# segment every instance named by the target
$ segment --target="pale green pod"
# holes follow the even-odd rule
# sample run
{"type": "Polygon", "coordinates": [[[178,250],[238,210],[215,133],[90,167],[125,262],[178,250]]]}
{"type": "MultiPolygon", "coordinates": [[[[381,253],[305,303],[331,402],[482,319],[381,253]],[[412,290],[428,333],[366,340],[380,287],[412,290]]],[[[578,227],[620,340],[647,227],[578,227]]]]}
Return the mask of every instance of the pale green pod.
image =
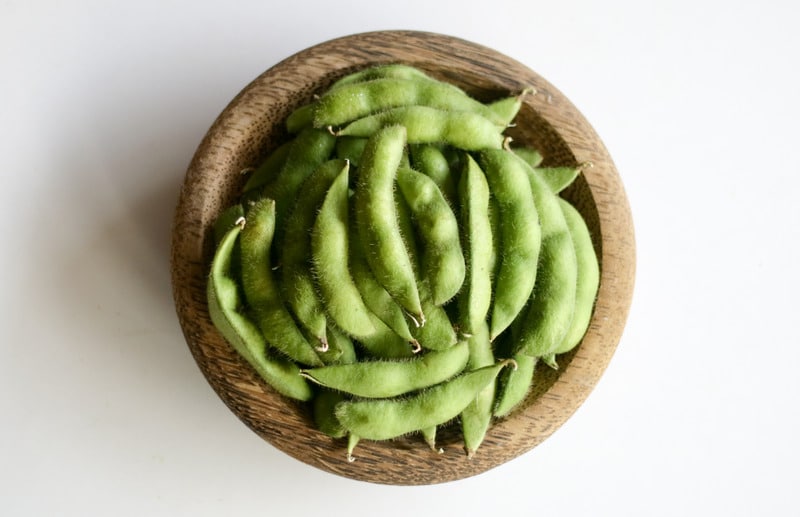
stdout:
{"type": "Polygon", "coordinates": [[[515,154],[524,160],[530,166],[534,168],[539,167],[543,160],[542,154],[537,150],[531,147],[515,147],[511,149],[515,154]]]}
{"type": "Polygon", "coordinates": [[[564,214],[573,242],[576,253],[578,267],[575,312],[570,328],[561,343],[552,353],[557,354],[568,352],[582,340],[590,323],[599,286],[600,274],[599,264],[588,227],[578,211],[566,201],[559,198],[559,204],[564,214]]]}
{"type": "Polygon", "coordinates": [[[494,297],[491,310],[490,332],[492,341],[518,316],[530,297],[536,279],[541,239],[541,231],[526,165],[511,152],[503,150],[486,150],[481,155],[481,161],[498,213],[498,265],[493,289],[494,297]]]}
{"type": "Polygon", "coordinates": [[[397,173],[397,184],[411,212],[412,217],[421,246],[420,250],[422,271],[430,286],[433,303],[441,306],[456,295],[464,282],[466,267],[459,237],[459,226],[455,215],[435,182],[426,175],[411,169],[400,167],[397,173]]]}
{"type": "MultiPolygon", "coordinates": [[[[493,406],[495,397],[495,382],[486,386],[464,410],[461,415],[461,424],[465,447],[468,457],[472,457],[483,441],[491,423],[493,406]]],[[[487,323],[483,322],[474,329],[468,341],[469,351],[468,369],[473,370],[491,365],[495,362],[494,355],[489,337],[489,329],[487,323]]]]}
{"type": "Polygon", "coordinates": [[[411,164],[414,169],[428,176],[434,181],[441,191],[447,201],[453,206],[457,205],[456,201],[457,197],[457,181],[449,160],[440,146],[432,144],[417,144],[410,146],[411,164]]]}
{"type": "Polygon", "coordinates": [[[412,335],[423,348],[430,350],[443,350],[453,346],[458,342],[458,337],[452,322],[443,306],[435,304],[427,280],[421,280],[418,285],[422,309],[426,317],[424,325],[410,327],[412,335]]]}
{"type": "Polygon", "coordinates": [[[498,379],[495,404],[493,410],[494,416],[499,417],[503,417],[507,416],[525,400],[532,387],[537,358],[519,353],[513,355],[513,359],[517,363],[518,367],[514,370],[509,369],[502,372],[498,379]]]}
{"type": "Polygon", "coordinates": [[[510,126],[513,122],[521,107],[523,95],[527,94],[527,89],[523,94],[502,98],[487,104],[487,108],[491,113],[490,117],[499,127],[504,128],[510,126]]]}
{"type": "Polygon", "coordinates": [[[354,196],[355,214],[358,232],[369,265],[376,279],[405,310],[420,321],[425,321],[420,302],[413,267],[399,227],[394,197],[394,187],[397,170],[402,159],[406,143],[404,126],[390,126],[375,133],[365,147],[354,196]]]}
{"type": "MultiPolygon", "coordinates": [[[[415,341],[409,328],[405,314],[399,305],[375,278],[367,262],[365,253],[359,238],[351,238],[350,254],[350,269],[352,277],[367,307],[387,326],[399,336],[411,343],[415,341]]],[[[351,237],[357,237],[357,233],[353,219],[351,219],[351,237]]]]}
{"type": "Polygon", "coordinates": [[[274,181],[267,184],[264,189],[263,195],[276,201],[276,242],[281,245],[285,219],[297,200],[297,193],[306,178],[310,175],[323,163],[329,159],[335,145],[335,137],[325,130],[314,129],[310,127],[301,131],[292,142],[289,149],[283,166],[274,181]]]}
{"type": "Polygon", "coordinates": [[[348,229],[348,174],[349,168],[345,167],[334,181],[326,195],[312,229],[311,240],[312,259],[319,293],[328,314],[338,327],[350,335],[359,338],[371,335],[376,331],[371,319],[373,313],[366,307],[349,271],[349,241],[350,237],[348,229]]]}
{"type": "Polygon", "coordinates": [[[466,366],[469,358],[469,350],[466,341],[446,350],[428,352],[405,361],[394,360],[362,361],[357,363],[344,365],[333,365],[310,369],[301,370],[301,375],[326,388],[365,398],[385,398],[394,397],[441,383],[462,372],[466,366]]]}
{"type": "Polygon", "coordinates": [[[264,199],[256,202],[248,211],[247,222],[241,233],[241,252],[242,286],[249,309],[268,344],[294,361],[302,364],[315,366],[322,364],[314,349],[298,328],[284,304],[278,283],[273,274],[270,258],[270,254],[275,228],[275,202],[270,199],[264,199]]]}
{"type": "Polygon", "coordinates": [[[462,90],[449,83],[427,80],[392,78],[379,78],[371,80],[342,85],[323,94],[314,104],[313,125],[317,127],[339,126],[360,118],[394,108],[412,106],[424,106],[447,111],[475,113],[482,116],[503,129],[508,125],[509,109],[502,104],[492,108],[472,98],[462,90]]]}
{"type": "Polygon", "coordinates": [[[328,338],[329,345],[331,349],[340,351],[340,352],[334,364],[350,364],[355,363],[358,359],[354,345],[351,339],[345,334],[334,327],[329,327],[326,333],[328,338]]]}
{"type": "Polygon", "coordinates": [[[314,103],[310,103],[301,106],[293,111],[286,119],[286,129],[290,134],[294,134],[298,133],[304,129],[313,125],[314,103]]]}
{"type": "Polygon", "coordinates": [[[419,69],[411,66],[397,63],[392,63],[373,66],[348,74],[334,82],[328,90],[335,90],[344,86],[372,80],[385,78],[408,79],[413,79],[434,81],[434,79],[419,69]]]}
{"type": "Polygon", "coordinates": [[[501,369],[513,361],[504,361],[495,365],[468,372],[409,397],[394,399],[373,399],[342,402],[336,406],[335,415],[349,433],[371,440],[386,440],[443,424],[457,417],[475,398],[484,388],[494,381],[501,369]]]}
{"type": "Polygon", "coordinates": [[[535,203],[541,225],[541,244],[536,281],[528,307],[523,314],[519,338],[514,345],[514,350],[535,357],[550,356],[563,340],[573,319],[577,288],[577,262],[575,250],[567,223],[557,197],[535,169],[529,167],[517,157],[518,161],[526,166],[535,203]]]}
{"type": "Polygon", "coordinates": [[[213,258],[207,286],[207,299],[211,321],[225,339],[247,363],[251,365],[261,378],[278,392],[288,397],[304,401],[311,400],[313,393],[309,385],[299,374],[299,367],[288,359],[274,357],[268,352],[266,342],[258,328],[246,315],[238,310],[244,304],[239,294],[238,279],[232,275],[234,249],[238,241],[241,230],[241,226],[233,226],[222,238],[213,258]]]}
{"type": "Polygon", "coordinates": [[[423,438],[427,445],[434,451],[440,454],[444,452],[443,449],[439,448],[437,450],[436,444],[437,426],[432,426],[421,430],[423,438]]]}
{"type": "Polygon", "coordinates": [[[485,323],[491,305],[492,293],[492,281],[496,244],[492,229],[490,214],[490,198],[489,187],[484,174],[472,157],[467,154],[459,185],[460,215],[467,269],[466,280],[458,299],[460,331],[468,335],[485,323]]]}
{"type": "Polygon", "coordinates": [[[297,201],[287,218],[285,230],[288,237],[280,250],[281,270],[281,284],[286,303],[302,327],[322,344],[323,350],[327,345],[327,319],[325,309],[316,289],[315,282],[312,272],[311,232],[319,210],[331,185],[338,175],[349,166],[345,160],[329,160],[317,168],[303,183],[298,193],[297,201]]]}
{"type": "Polygon", "coordinates": [[[375,359],[396,359],[409,358],[419,351],[419,345],[409,341],[399,336],[388,327],[375,315],[371,313],[370,317],[375,331],[369,335],[358,338],[358,342],[367,355],[375,359]]]}
{"type": "Polygon", "coordinates": [[[353,166],[359,166],[361,157],[365,146],[368,139],[360,137],[340,137],[336,139],[336,145],[335,149],[337,158],[349,160],[353,166]]]}
{"type": "Polygon", "coordinates": [[[573,183],[580,174],[582,168],[574,166],[566,166],[564,167],[537,167],[536,171],[548,185],[551,191],[557,194],[573,183]]]}
{"type": "Polygon", "coordinates": [[[250,200],[254,201],[260,197],[265,186],[271,183],[277,178],[280,171],[287,159],[292,143],[291,141],[279,146],[267,156],[264,160],[250,175],[242,190],[243,202],[250,200]]]}
{"type": "Polygon", "coordinates": [[[384,127],[398,125],[405,127],[407,131],[407,143],[412,144],[435,143],[445,143],[464,150],[475,151],[486,149],[501,149],[504,139],[501,130],[488,119],[475,113],[463,111],[447,111],[425,106],[407,106],[387,110],[363,117],[348,124],[337,132],[337,136],[354,136],[369,137],[384,127]]]}

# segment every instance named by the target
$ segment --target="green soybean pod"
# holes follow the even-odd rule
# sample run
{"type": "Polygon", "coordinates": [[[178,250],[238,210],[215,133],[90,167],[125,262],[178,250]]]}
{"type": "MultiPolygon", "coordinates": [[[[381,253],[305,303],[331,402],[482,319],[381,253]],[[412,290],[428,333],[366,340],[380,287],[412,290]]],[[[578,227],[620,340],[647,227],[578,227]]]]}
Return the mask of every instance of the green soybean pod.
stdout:
{"type": "Polygon", "coordinates": [[[562,341],[572,321],[574,315],[577,286],[577,262],[575,250],[567,223],[557,197],[549,188],[547,184],[534,169],[529,167],[521,159],[515,158],[527,168],[527,173],[541,224],[541,247],[538,264],[538,271],[531,299],[520,326],[520,334],[515,350],[534,357],[549,357],[562,341]]]}
{"type": "Polygon", "coordinates": [[[330,390],[322,389],[314,397],[312,410],[314,422],[318,430],[332,438],[343,438],[347,433],[336,417],[334,411],[337,404],[343,401],[346,397],[342,393],[330,390]]]}
{"type": "Polygon", "coordinates": [[[360,159],[367,141],[367,139],[362,137],[340,137],[336,139],[336,145],[335,150],[337,158],[349,160],[352,165],[358,167],[360,164],[360,159]]]}
{"type": "MultiPolygon", "coordinates": [[[[334,327],[329,327],[326,333],[328,337],[328,341],[331,349],[341,351],[335,361],[335,364],[348,364],[355,363],[358,359],[354,345],[351,339],[345,334],[334,327]]],[[[326,362],[326,364],[332,364],[327,362],[326,362]]]]}
{"type": "Polygon", "coordinates": [[[301,374],[309,380],[326,388],[365,398],[387,398],[394,397],[441,383],[462,372],[466,366],[469,358],[469,350],[466,341],[447,350],[427,352],[410,360],[398,361],[365,361],[344,365],[333,365],[310,369],[301,370],[301,374]]]}
{"type": "Polygon", "coordinates": [[[536,170],[549,187],[552,192],[559,193],[572,183],[581,172],[581,167],[567,166],[562,167],[537,167],[536,170]]]}
{"type": "Polygon", "coordinates": [[[357,338],[368,336],[375,331],[370,310],[366,307],[349,271],[349,253],[348,210],[349,203],[348,180],[349,166],[346,166],[336,178],[327,193],[314,223],[311,236],[311,244],[312,258],[318,291],[328,314],[338,327],[347,333],[357,338]]]}
{"type": "Polygon", "coordinates": [[[411,66],[398,63],[392,63],[372,66],[349,74],[337,80],[330,86],[329,90],[334,90],[347,85],[383,78],[412,79],[425,80],[436,80],[419,69],[411,66]]]}
{"type": "Polygon", "coordinates": [[[509,414],[524,401],[531,389],[533,382],[535,367],[538,359],[521,353],[518,353],[511,356],[518,366],[515,370],[507,370],[501,373],[498,379],[497,385],[498,385],[493,411],[494,416],[499,417],[504,417],[509,414]]]}
{"type": "Polygon", "coordinates": [[[299,107],[290,113],[286,120],[286,129],[290,134],[294,134],[298,133],[307,127],[311,127],[313,123],[314,103],[309,103],[299,107]]]}
{"type": "Polygon", "coordinates": [[[371,335],[359,337],[357,342],[367,355],[375,359],[398,359],[409,358],[419,351],[419,344],[415,341],[410,343],[408,340],[399,336],[388,327],[375,315],[371,313],[370,317],[375,330],[371,335]]]}
{"type": "Polygon", "coordinates": [[[485,149],[500,149],[505,139],[501,131],[493,122],[479,114],[463,111],[450,111],[424,106],[405,106],[390,109],[357,119],[345,126],[337,132],[337,136],[356,136],[369,137],[386,126],[399,125],[407,128],[407,143],[412,144],[435,143],[445,143],[460,149],[471,151],[479,151],[485,149]]]}
{"type": "Polygon", "coordinates": [[[514,362],[506,360],[497,364],[462,374],[452,379],[427,389],[415,395],[397,399],[372,399],[340,402],[336,407],[335,412],[337,418],[349,432],[363,439],[378,440],[385,440],[440,425],[457,417],[475,398],[484,388],[494,381],[501,369],[514,362]]]}
{"type": "Polygon", "coordinates": [[[244,207],[240,204],[234,204],[223,211],[216,220],[213,227],[214,241],[215,247],[219,245],[219,244],[227,233],[232,228],[244,218],[245,214],[244,207]]]}
{"type": "Polygon", "coordinates": [[[285,306],[271,268],[270,254],[275,228],[275,202],[270,199],[264,199],[255,203],[248,212],[247,223],[241,233],[241,251],[242,285],[247,303],[268,344],[296,362],[307,365],[317,366],[322,364],[314,349],[301,333],[285,306]]]}
{"type": "Polygon", "coordinates": [[[403,155],[406,142],[406,131],[404,126],[387,126],[374,134],[365,147],[354,195],[355,216],[359,236],[370,267],[378,281],[406,311],[420,322],[425,320],[420,301],[411,260],[398,224],[397,211],[393,194],[396,174],[403,155]]]}
{"type": "MultiPolygon", "coordinates": [[[[562,341],[552,353],[556,354],[565,353],[573,348],[583,339],[590,322],[599,286],[600,274],[599,265],[588,228],[585,222],[578,211],[566,201],[559,197],[559,204],[564,214],[573,242],[576,253],[578,267],[575,312],[570,328],[562,341]]],[[[554,358],[550,361],[555,364],[554,358]]]]}
{"type": "Polygon", "coordinates": [[[517,317],[530,297],[537,275],[537,266],[541,241],[541,232],[535,204],[525,164],[519,161],[513,153],[503,150],[486,150],[481,155],[481,162],[494,200],[498,210],[498,256],[499,262],[493,291],[495,295],[491,310],[490,334],[493,341],[517,317]]]}
{"type": "Polygon", "coordinates": [[[306,128],[299,133],[293,140],[284,164],[274,181],[268,184],[264,190],[264,196],[274,199],[276,203],[276,242],[281,245],[285,218],[297,200],[297,193],[306,178],[311,174],[323,163],[328,160],[335,146],[335,137],[325,130],[306,128]]]}
{"type": "Polygon", "coordinates": [[[331,126],[339,126],[371,114],[394,108],[408,106],[426,106],[442,110],[470,112],[481,115],[502,128],[507,125],[506,113],[499,109],[493,109],[469,96],[462,90],[449,83],[427,80],[388,78],[381,78],[373,80],[349,84],[330,90],[321,96],[314,106],[314,126],[320,128],[331,126]]]}
{"type": "Polygon", "coordinates": [[[412,317],[414,325],[409,327],[416,343],[420,346],[429,350],[441,350],[449,347],[457,343],[458,337],[453,325],[445,308],[434,303],[431,289],[428,280],[421,276],[419,262],[419,247],[416,240],[413,228],[411,211],[402,194],[396,193],[395,204],[398,216],[398,223],[407,248],[414,273],[417,279],[417,287],[420,298],[421,307],[426,319],[422,323],[412,317]]]}
{"type": "Polygon", "coordinates": [[[311,230],[316,219],[317,213],[330,187],[339,174],[349,166],[345,160],[329,160],[317,168],[303,183],[299,191],[297,201],[287,218],[285,233],[292,237],[285,240],[281,248],[282,282],[282,290],[287,304],[302,327],[321,343],[323,351],[327,345],[327,319],[325,309],[317,293],[311,269],[311,230]]]}
{"type": "Polygon", "coordinates": [[[515,147],[511,149],[515,154],[524,160],[529,166],[534,168],[539,167],[543,160],[543,157],[539,151],[531,147],[515,147]]]}
{"type": "MultiPolygon", "coordinates": [[[[352,238],[350,248],[350,269],[353,280],[362,296],[365,303],[374,314],[387,326],[399,336],[411,343],[416,343],[409,329],[406,317],[402,309],[377,280],[374,276],[367,262],[366,255],[359,238],[352,238]]],[[[350,230],[350,236],[357,236],[357,230],[354,219],[351,219],[350,230]]]]}
{"type": "MultiPolygon", "coordinates": [[[[467,456],[471,458],[482,442],[491,423],[493,406],[495,397],[495,383],[491,383],[479,392],[474,400],[461,412],[461,425],[467,456]]],[[[494,355],[489,337],[489,325],[484,322],[474,329],[472,336],[468,339],[469,353],[469,360],[467,368],[473,370],[491,365],[495,362],[494,355]]]]}
{"type": "Polygon", "coordinates": [[[447,201],[453,206],[456,205],[457,191],[455,174],[447,157],[439,145],[431,144],[416,144],[410,146],[411,166],[415,169],[431,178],[439,188],[447,201]]]}
{"type": "Polygon", "coordinates": [[[434,451],[441,454],[445,451],[441,448],[437,449],[436,444],[437,426],[430,426],[432,427],[422,429],[420,431],[426,444],[434,451]]]}
{"type": "Polygon", "coordinates": [[[466,267],[459,237],[459,226],[455,215],[435,182],[426,175],[408,168],[400,167],[397,173],[397,183],[410,211],[422,244],[421,255],[422,270],[430,286],[433,303],[437,305],[443,305],[457,294],[464,282],[466,267]]]}
{"type": "Polygon", "coordinates": [[[491,303],[492,293],[492,278],[496,243],[492,231],[490,215],[490,195],[489,188],[485,175],[473,158],[467,154],[459,185],[460,214],[467,268],[465,284],[459,296],[458,303],[460,317],[459,326],[462,333],[471,334],[485,323],[491,303]]]}
{"type": "Polygon", "coordinates": [[[265,339],[255,324],[244,314],[238,311],[243,304],[239,293],[238,280],[232,273],[234,263],[233,256],[241,231],[241,225],[232,227],[222,238],[213,258],[207,287],[207,299],[211,321],[226,340],[246,362],[250,364],[264,381],[280,393],[291,398],[304,401],[311,400],[313,393],[309,385],[299,374],[300,368],[289,360],[273,357],[268,353],[265,339]]]}
{"type": "Polygon", "coordinates": [[[254,201],[262,197],[262,193],[266,186],[275,180],[278,176],[287,159],[291,145],[291,141],[283,144],[270,153],[248,178],[242,190],[242,203],[247,205],[249,201],[254,201]]]}
{"type": "Polygon", "coordinates": [[[519,95],[502,98],[492,102],[487,105],[487,109],[491,112],[491,119],[502,128],[506,128],[512,124],[522,105],[522,97],[530,92],[530,89],[526,89],[519,95]]]}
{"type": "Polygon", "coordinates": [[[427,280],[421,280],[418,284],[422,309],[426,317],[425,324],[418,327],[411,327],[411,333],[421,347],[430,350],[443,350],[453,346],[458,342],[458,336],[444,306],[435,304],[427,280]]]}

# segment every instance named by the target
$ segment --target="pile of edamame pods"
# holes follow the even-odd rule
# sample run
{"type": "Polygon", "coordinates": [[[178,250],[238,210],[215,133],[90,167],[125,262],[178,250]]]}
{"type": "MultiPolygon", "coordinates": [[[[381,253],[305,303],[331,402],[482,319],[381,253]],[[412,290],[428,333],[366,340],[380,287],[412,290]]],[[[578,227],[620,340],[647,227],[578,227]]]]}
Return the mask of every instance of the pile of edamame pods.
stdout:
{"type": "Polygon", "coordinates": [[[541,167],[542,156],[531,147],[512,147],[504,133],[521,107],[521,93],[489,103],[479,102],[460,89],[404,64],[374,66],[346,76],[286,118],[289,140],[271,153],[248,177],[239,202],[223,212],[215,224],[216,249],[207,286],[211,319],[223,336],[269,385],[284,396],[311,403],[317,428],[334,439],[348,437],[346,457],[351,460],[359,439],[384,440],[418,432],[435,451],[436,428],[449,424],[461,426],[467,455],[474,455],[493,420],[508,415],[529,393],[537,361],[556,368],[558,355],[578,345],[588,326],[598,288],[600,270],[587,227],[577,210],[558,195],[581,171],[575,167],[541,167]]]}

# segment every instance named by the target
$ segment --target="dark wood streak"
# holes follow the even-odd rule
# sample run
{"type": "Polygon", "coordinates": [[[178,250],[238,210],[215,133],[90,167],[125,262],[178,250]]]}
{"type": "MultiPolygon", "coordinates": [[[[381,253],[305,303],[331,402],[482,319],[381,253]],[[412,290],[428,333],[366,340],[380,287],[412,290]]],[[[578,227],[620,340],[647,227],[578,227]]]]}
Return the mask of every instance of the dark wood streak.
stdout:
{"type": "Polygon", "coordinates": [[[634,237],[630,212],[621,181],[606,148],[584,117],[557,89],[521,63],[485,47],[456,38],[423,32],[390,31],[353,35],[329,41],[289,57],[255,79],[234,98],[208,130],[190,164],[179,199],[173,226],[172,261],[173,292],[178,317],[193,357],[217,394],[244,423],[280,450],[312,466],[353,479],[385,484],[414,485],[448,482],[487,471],[532,449],[563,424],[586,399],[608,364],[621,337],[632,296],[635,264],[634,237]],[[439,431],[438,441],[446,453],[437,455],[416,435],[385,442],[362,441],[357,448],[357,461],[349,464],[345,458],[346,440],[332,440],[313,428],[308,407],[283,398],[263,383],[220,336],[209,320],[205,297],[206,274],[212,251],[209,231],[218,213],[235,199],[243,182],[240,170],[257,163],[286,137],[282,119],[338,77],[368,65],[393,62],[412,64],[436,76],[455,83],[485,101],[532,86],[541,93],[527,98],[511,133],[517,142],[534,145],[543,152],[546,164],[575,164],[592,161],[593,165],[565,194],[587,220],[602,264],[600,292],[589,331],[579,348],[560,358],[561,369],[537,368],[538,385],[521,408],[494,424],[475,457],[468,461],[463,451],[458,425],[451,425],[439,431]]]}

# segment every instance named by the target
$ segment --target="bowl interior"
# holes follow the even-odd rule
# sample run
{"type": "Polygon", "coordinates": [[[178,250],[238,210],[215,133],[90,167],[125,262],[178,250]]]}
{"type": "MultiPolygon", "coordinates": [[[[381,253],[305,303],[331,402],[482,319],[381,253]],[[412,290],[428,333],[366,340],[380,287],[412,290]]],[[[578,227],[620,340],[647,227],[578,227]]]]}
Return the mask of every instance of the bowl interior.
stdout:
{"type": "Polygon", "coordinates": [[[561,93],[525,66],[490,49],[448,36],[414,32],[391,31],[350,36],[320,44],[286,59],[257,78],[233,99],[203,139],[189,168],[178,205],[173,232],[173,287],[177,311],[188,345],[205,376],[222,399],[244,423],[275,446],[299,460],[335,474],[371,482],[397,484],[428,484],[464,478],[488,470],[533,448],[562,424],[586,398],[608,363],[620,337],[629,306],[633,279],[633,232],[626,198],[612,161],[593,129],[561,93]],[[418,435],[385,442],[360,442],[355,463],[346,462],[344,440],[334,440],[315,430],[308,406],[285,399],[264,384],[212,327],[205,302],[205,281],[213,250],[210,230],[218,214],[237,199],[245,180],[240,171],[255,166],[288,137],[282,123],[289,113],[341,76],[368,65],[402,61],[456,85],[480,100],[493,100],[532,85],[539,93],[527,97],[509,134],[519,143],[534,146],[544,155],[546,165],[593,164],[562,195],[579,209],[589,227],[601,262],[601,286],[592,323],[582,345],[559,359],[560,369],[538,368],[536,385],[521,408],[493,425],[476,456],[468,461],[462,450],[459,426],[446,426],[436,436],[445,453],[435,455],[418,435]]]}

